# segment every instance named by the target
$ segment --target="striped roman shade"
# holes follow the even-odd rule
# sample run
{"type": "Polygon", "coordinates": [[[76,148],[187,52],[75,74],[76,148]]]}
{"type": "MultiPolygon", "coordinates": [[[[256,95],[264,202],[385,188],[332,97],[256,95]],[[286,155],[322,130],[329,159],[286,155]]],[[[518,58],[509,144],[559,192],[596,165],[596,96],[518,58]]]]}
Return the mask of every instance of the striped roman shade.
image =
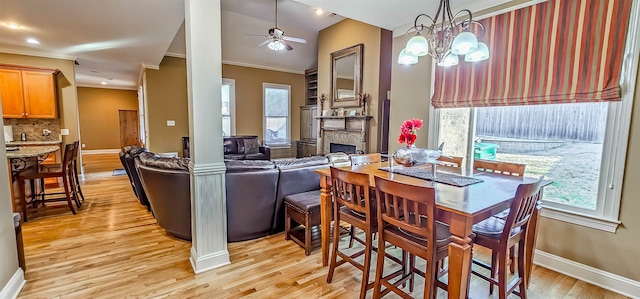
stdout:
{"type": "Polygon", "coordinates": [[[460,55],[460,65],[452,67],[436,67],[435,78],[435,92],[432,99],[433,107],[441,108],[564,103],[575,102],[611,101],[621,100],[620,80],[625,42],[632,0],[550,0],[543,3],[485,19],[480,21],[487,30],[485,36],[479,39],[488,45],[491,58],[482,62],[466,63],[460,55]]]}

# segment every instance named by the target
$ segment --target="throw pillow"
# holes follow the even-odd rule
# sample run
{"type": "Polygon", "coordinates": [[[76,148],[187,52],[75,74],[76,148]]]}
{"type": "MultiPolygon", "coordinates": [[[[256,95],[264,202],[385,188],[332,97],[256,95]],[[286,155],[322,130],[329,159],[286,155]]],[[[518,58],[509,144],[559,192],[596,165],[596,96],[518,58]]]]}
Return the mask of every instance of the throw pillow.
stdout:
{"type": "Polygon", "coordinates": [[[244,139],[244,153],[247,154],[255,154],[259,153],[259,144],[257,139],[244,139]]]}

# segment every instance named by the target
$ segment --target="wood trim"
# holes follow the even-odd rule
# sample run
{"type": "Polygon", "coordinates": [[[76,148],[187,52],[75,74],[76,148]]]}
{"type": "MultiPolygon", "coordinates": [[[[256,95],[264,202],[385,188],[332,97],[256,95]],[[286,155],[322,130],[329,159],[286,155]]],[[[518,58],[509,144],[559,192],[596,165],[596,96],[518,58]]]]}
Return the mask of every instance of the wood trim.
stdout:
{"type": "Polygon", "coordinates": [[[0,298],[14,299],[17,298],[27,281],[24,278],[24,271],[19,267],[14,274],[10,279],[3,287],[0,291],[0,298]]]}
{"type": "Polygon", "coordinates": [[[59,73],[60,71],[59,69],[51,68],[38,67],[26,66],[17,65],[5,64],[0,64],[0,68],[11,69],[21,70],[26,71],[30,71],[47,72],[51,73],[55,75],[59,73]]]}

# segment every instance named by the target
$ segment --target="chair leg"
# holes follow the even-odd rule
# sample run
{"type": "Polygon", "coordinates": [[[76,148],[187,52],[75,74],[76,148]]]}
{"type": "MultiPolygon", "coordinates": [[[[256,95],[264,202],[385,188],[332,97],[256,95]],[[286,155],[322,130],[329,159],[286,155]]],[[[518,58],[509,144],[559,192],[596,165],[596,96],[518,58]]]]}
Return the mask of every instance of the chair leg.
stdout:
{"type": "Polygon", "coordinates": [[[350,228],[350,233],[349,248],[352,248],[355,240],[354,241],[356,231],[356,227],[352,225],[350,228]]]}
{"type": "MultiPolygon", "coordinates": [[[[491,278],[495,278],[496,276],[498,259],[498,255],[497,251],[493,250],[492,249],[491,256],[491,265],[490,276],[491,278]]],[[[489,288],[489,294],[491,295],[493,294],[494,286],[491,282],[489,288]]]]}
{"type": "Polygon", "coordinates": [[[527,293],[526,276],[525,271],[529,270],[526,264],[525,253],[526,247],[524,241],[520,241],[518,245],[518,275],[521,280],[519,285],[520,299],[527,299],[527,293]]]}
{"type": "Polygon", "coordinates": [[[290,235],[291,221],[290,217],[288,213],[288,208],[285,208],[285,240],[290,240],[290,235]]]}
{"type": "Polygon", "coordinates": [[[77,208],[79,209],[81,205],[81,203],[78,196],[74,178],[73,179],[72,171],[73,170],[69,169],[67,175],[67,179],[69,183],[71,191],[71,194],[75,203],[77,208]]]}
{"type": "Polygon", "coordinates": [[[83,203],[85,199],[81,189],[81,187],[78,174],[78,169],[77,165],[74,165],[73,172],[75,179],[75,180],[77,187],[78,192],[81,198],[81,199],[83,203]]]}
{"type": "Polygon", "coordinates": [[[363,267],[363,273],[361,285],[361,289],[359,298],[362,299],[366,298],[367,288],[369,284],[369,279],[371,259],[372,249],[373,235],[369,228],[365,232],[366,236],[365,247],[365,253],[363,267]]]}
{"type": "Polygon", "coordinates": [[[507,253],[506,249],[503,251],[498,253],[498,270],[497,274],[498,280],[498,292],[499,299],[506,299],[507,295],[507,258],[508,260],[507,253]]]}
{"type": "MultiPolygon", "coordinates": [[[[380,298],[381,292],[381,280],[383,275],[385,255],[385,250],[386,248],[384,238],[384,232],[381,231],[378,237],[378,246],[377,259],[375,276],[374,287],[373,298],[376,299],[380,298]]],[[[405,253],[403,250],[403,256],[405,253]]]]}
{"type": "Polygon", "coordinates": [[[432,260],[426,263],[425,275],[424,280],[425,278],[424,289],[423,294],[424,298],[428,298],[432,299],[434,298],[436,285],[435,282],[437,270],[438,266],[434,265],[435,259],[435,255],[432,260]]]}
{"type": "Polygon", "coordinates": [[[69,184],[68,179],[66,175],[64,175],[62,176],[63,180],[63,184],[65,192],[66,199],[69,207],[71,211],[75,216],[76,212],[71,201],[71,197],[69,187],[70,187],[69,184]]]}
{"type": "Polygon", "coordinates": [[[415,262],[416,258],[415,255],[411,254],[409,254],[409,272],[408,274],[410,275],[409,282],[409,291],[412,292],[414,291],[415,281],[415,274],[414,270],[415,266],[415,262]]]}
{"type": "Polygon", "coordinates": [[[20,201],[22,212],[22,217],[24,222],[27,222],[27,206],[26,197],[25,192],[26,194],[25,188],[26,188],[25,184],[25,180],[18,178],[18,182],[20,195],[20,201]]]}
{"type": "Polygon", "coordinates": [[[310,215],[307,214],[305,218],[305,255],[309,255],[311,251],[312,245],[312,239],[311,241],[312,235],[312,228],[310,224],[310,215]]]}
{"type": "Polygon", "coordinates": [[[330,265],[328,274],[327,279],[327,283],[331,283],[334,273],[337,261],[337,256],[338,248],[340,237],[340,224],[339,209],[334,207],[334,222],[333,237],[333,241],[330,265]]]}

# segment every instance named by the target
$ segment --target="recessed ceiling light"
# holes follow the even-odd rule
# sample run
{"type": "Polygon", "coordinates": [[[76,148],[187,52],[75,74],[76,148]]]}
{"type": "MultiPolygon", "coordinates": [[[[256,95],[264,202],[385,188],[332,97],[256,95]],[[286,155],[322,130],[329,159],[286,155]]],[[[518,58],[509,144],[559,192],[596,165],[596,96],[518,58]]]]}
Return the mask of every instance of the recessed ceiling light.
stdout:
{"type": "Polygon", "coordinates": [[[26,41],[27,43],[34,44],[40,44],[40,43],[37,39],[33,38],[27,38],[26,41]]]}
{"type": "Polygon", "coordinates": [[[319,8],[318,7],[315,11],[316,15],[322,15],[324,13],[323,9],[319,8]]]}
{"type": "Polygon", "coordinates": [[[100,83],[103,85],[107,85],[107,82],[103,81],[100,83]]]}

